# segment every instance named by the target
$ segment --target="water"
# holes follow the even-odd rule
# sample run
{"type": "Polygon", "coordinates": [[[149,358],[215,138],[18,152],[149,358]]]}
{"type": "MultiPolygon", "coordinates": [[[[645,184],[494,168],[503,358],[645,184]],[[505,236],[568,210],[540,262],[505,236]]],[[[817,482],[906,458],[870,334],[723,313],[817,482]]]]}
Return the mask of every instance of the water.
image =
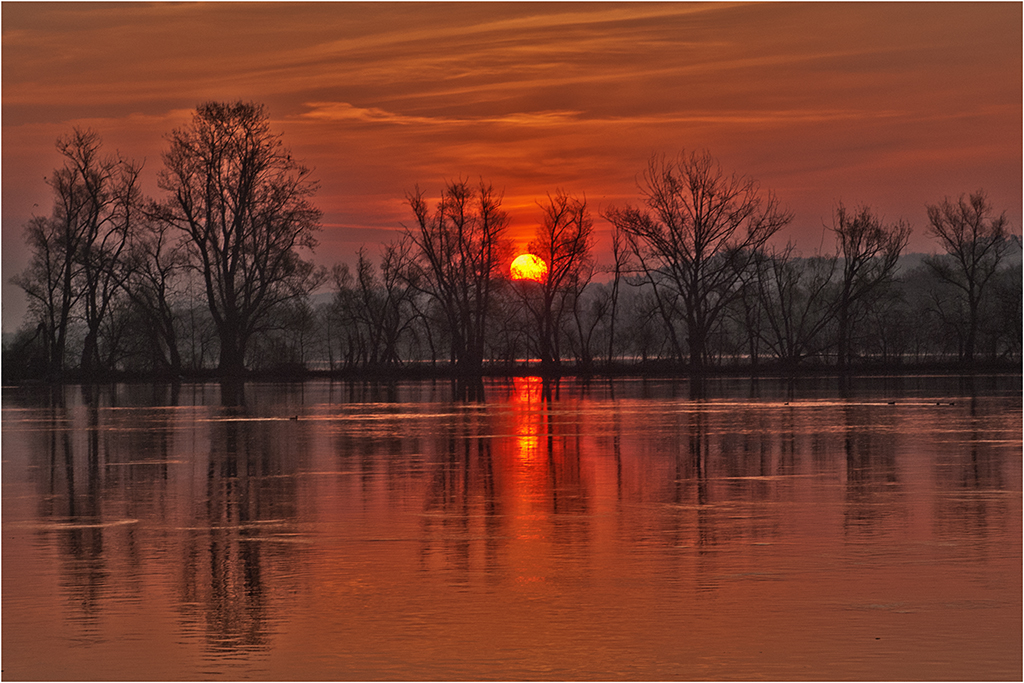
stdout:
{"type": "Polygon", "coordinates": [[[247,385],[242,396],[216,385],[84,387],[3,389],[3,677],[7,679],[992,679],[1022,677],[1022,379],[1017,377],[860,379],[843,386],[836,380],[712,380],[699,392],[686,381],[561,382],[548,393],[538,379],[487,383],[482,402],[454,402],[448,383],[247,385]]]}

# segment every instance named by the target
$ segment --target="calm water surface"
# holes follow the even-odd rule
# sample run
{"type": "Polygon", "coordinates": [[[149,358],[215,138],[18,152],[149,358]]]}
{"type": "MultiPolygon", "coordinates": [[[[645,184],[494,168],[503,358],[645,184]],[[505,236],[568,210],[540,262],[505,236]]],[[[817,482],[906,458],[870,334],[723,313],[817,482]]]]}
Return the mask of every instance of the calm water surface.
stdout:
{"type": "Polygon", "coordinates": [[[1022,677],[1022,409],[1019,377],[860,379],[842,387],[837,380],[713,380],[701,392],[685,381],[561,382],[552,388],[532,379],[487,383],[480,402],[453,401],[449,383],[246,385],[240,393],[216,384],[4,389],[2,417],[2,666],[4,679],[1014,679],[1022,677]]]}

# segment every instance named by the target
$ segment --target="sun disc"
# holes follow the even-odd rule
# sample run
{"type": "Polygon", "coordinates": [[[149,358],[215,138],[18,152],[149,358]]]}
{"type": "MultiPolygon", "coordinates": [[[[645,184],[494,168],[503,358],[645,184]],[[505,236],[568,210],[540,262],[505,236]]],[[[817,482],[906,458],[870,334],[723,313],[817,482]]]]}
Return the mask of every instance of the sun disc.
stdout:
{"type": "Polygon", "coordinates": [[[533,254],[525,253],[516,257],[512,262],[510,272],[513,280],[532,280],[538,282],[543,282],[548,272],[548,268],[544,260],[533,254]]]}

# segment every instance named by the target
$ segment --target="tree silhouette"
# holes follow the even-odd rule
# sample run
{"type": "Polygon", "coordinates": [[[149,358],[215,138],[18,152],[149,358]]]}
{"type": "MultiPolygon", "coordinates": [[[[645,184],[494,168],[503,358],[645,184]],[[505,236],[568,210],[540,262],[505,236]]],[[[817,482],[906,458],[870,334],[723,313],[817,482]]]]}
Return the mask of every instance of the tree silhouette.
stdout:
{"type": "Polygon", "coordinates": [[[757,260],[757,270],[753,285],[760,311],[758,336],[765,342],[772,353],[787,366],[794,366],[804,358],[822,351],[826,345],[825,331],[834,319],[834,307],[831,301],[829,289],[833,283],[837,261],[836,257],[818,256],[803,259],[795,255],[795,247],[790,243],[780,250],[769,249],[757,260]]]}
{"type": "Polygon", "coordinates": [[[837,241],[837,253],[842,265],[841,279],[836,300],[837,334],[837,361],[840,369],[847,368],[851,349],[855,318],[869,298],[893,277],[900,254],[907,244],[911,230],[907,223],[900,221],[887,226],[865,206],[851,213],[840,203],[836,209],[832,229],[837,241]]]}
{"type": "Polygon", "coordinates": [[[159,186],[169,193],[161,218],[183,232],[193,267],[204,281],[207,303],[218,333],[220,345],[219,371],[230,376],[244,371],[246,354],[251,338],[271,319],[275,309],[292,299],[307,296],[326,275],[299,256],[299,249],[314,249],[321,212],[309,201],[317,188],[309,169],[297,163],[281,145],[280,135],[272,133],[264,106],[240,102],[229,104],[209,102],[196,108],[190,124],[169,134],[170,148],[164,155],[165,168],[160,177],[159,186]]]}
{"type": "Polygon", "coordinates": [[[509,282],[509,217],[492,185],[447,181],[435,207],[418,187],[406,196],[416,222],[394,243],[383,245],[377,265],[360,249],[357,267],[335,266],[335,299],[314,307],[308,298],[327,276],[303,256],[315,247],[321,213],[311,202],[317,187],[309,170],[291,158],[260,104],[211,102],[198,106],[189,124],[170,133],[158,182],[167,195],[159,203],[140,195],[141,165],[102,152],[99,135],[78,128],[56,140],[62,163],[47,180],[55,200],[50,215],[33,217],[23,229],[31,255],[24,270],[12,279],[28,295],[28,323],[3,348],[6,377],[60,379],[77,369],[87,376],[107,371],[203,372],[214,366],[230,382],[246,370],[299,371],[326,360],[329,368],[366,373],[416,360],[451,360],[451,371],[475,393],[486,362],[512,370],[523,354],[539,356],[544,371],[557,375],[572,362],[577,373],[589,374],[598,358],[657,368],[687,362],[695,375],[714,363],[775,361],[784,368],[815,361],[847,369],[860,354],[864,363],[988,358],[1019,362],[1022,345],[1020,240],[980,191],[928,207],[930,231],[945,252],[896,274],[911,229],[905,222],[885,223],[864,206],[849,211],[840,203],[832,219],[835,254],[801,259],[792,243],[779,250],[767,241],[792,219],[775,198],[747,177],[726,173],[707,151],[651,159],[639,181],[643,204],[610,209],[612,264],[601,266],[593,258],[593,226],[586,199],[560,191],[548,195],[529,250],[544,260],[548,271],[541,281],[509,282]],[[608,273],[610,282],[591,282],[598,272],[608,273]]]}
{"type": "Polygon", "coordinates": [[[65,230],[66,224],[55,218],[33,217],[25,227],[25,240],[32,252],[31,260],[25,270],[11,280],[24,290],[28,298],[29,313],[37,330],[35,338],[42,334],[47,373],[59,378],[64,372],[67,355],[68,333],[72,311],[80,297],[80,291],[73,286],[79,266],[73,255],[77,252],[79,237],[65,230]]]}
{"type": "Polygon", "coordinates": [[[417,187],[407,198],[416,220],[416,228],[405,231],[414,246],[408,282],[437,302],[442,310],[450,339],[452,361],[458,371],[466,375],[480,374],[483,364],[488,318],[496,286],[509,255],[510,245],[505,236],[509,222],[508,214],[501,208],[501,196],[483,181],[475,188],[465,181],[453,181],[446,184],[434,213],[430,214],[425,194],[417,187]]]}
{"type": "Polygon", "coordinates": [[[415,291],[408,283],[407,273],[402,271],[408,267],[410,243],[407,239],[384,246],[381,251],[379,273],[367,254],[365,248],[359,248],[355,276],[346,265],[337,265],[332,272],[335,289],[333,308],[336,316],[347,331],[348,364],[358,362],[370,367],[400,365],[403,361],[400,345],[403,338],[411,336],[416,313],[412,300],[415,291]]]}
{"type": "Polygon", "coordinates": [[[629,250],[620,227],[616,225],[612,229],[611,242],[613,258],[613,263],[611,267],[612,279],[610,298],[607,363],[611,367],[615,354],[615,332],[618,310],[619,295],[623,274],[629,269],[629,250]]]}
{"type": "Polygon", "coordinates": [[[95,371],[102,366],[99,349],[100,328],[128,273],[122,256],[136,222],[140,198],[138,187],[140,167],[117,156],[101,157],[101,140],[95,132],[75,128],[72,133],[58,138],[56,145],[65,162],[47,181],[53,190],[54,206],[51,218],[34,217],[26,227],[26,240],[34,255],[28,266],[14,281],[25,290],[47,341],[50,371],[59,376],[63,373],[66,360],[69,327],[76,315],[85,322],[85,332],[80,365],[86,371],[95,371]]]}
{"type": "Polygon", "coordinates": [[[132,260],[125,288],[143,325],[152,356],[158,366],[176,375],[181,372],[182,366],[174,302],[185,262],[186,255],[182,247],[173,241],[170,226],[163,221],[145,221],[134,234],[128,257],[132,260]]]}
{"type": "Polygon", "coordinates": [[[988,287],[1011,245],[1005,212],[996,217],[983,189],[967,196],[961,195],[955,203],[947,197],[940,204],[927,206],[930,224],[929,232],[938,239],[945,253],[944,257],[930,258],[925,261],[937,276],[954,287],[966,304],[968,317],[963,359],[970,364],[974,360],[982,307],[988,287]]]}
{"type": "Polygon", "coordinates": [[[640,184],[646,208],[611,209],[606,216],[627,235],[644,279],[652,285],[674,346],[681,349],[671,323],[678,310],[682,312],[691,369],[696,372],[704,368],[709,353],[708,340],[719,322],[726,306],[736,295],[742,276],[754,254],[768,239],[791,220],[791,214],[783,210],[772,193],[762,194],[756,181],[740,176],[726,174],[707,151],[680,155],[675,161],[655,157],[650,161],[640,184]]]}
{"type": "Polygon", "coordinates": [[[524,282],[518,288],[523,296],[525,304],[536,322],[537,350],[543,370],[555,368],[560,364],[559,336],[564,316],[570,311],[578,308],[579,295],[593,275],[593,224],[584,198],[575,197],[559,191],[542,206],[544,216],[527,248],[547,263],[548,269],[546,277],[540,283],[524,282]]]}

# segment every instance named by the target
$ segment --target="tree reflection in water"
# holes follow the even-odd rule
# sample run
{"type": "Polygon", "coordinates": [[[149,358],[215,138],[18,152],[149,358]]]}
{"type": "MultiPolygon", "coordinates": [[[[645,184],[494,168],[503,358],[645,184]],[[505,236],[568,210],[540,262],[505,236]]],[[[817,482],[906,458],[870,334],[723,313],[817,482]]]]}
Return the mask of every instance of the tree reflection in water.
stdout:
{"type": "Polygon", "coordinates": [[[81,638],[99,643],[105,640],[100,618],[113,599],[143,602],[148,572],[169,559],[177,578],[182,632],[202,633],[211,656],[266,650],[269,642],[265,576],[268,559],[279,566],[292,563],[303,550],[286,545],[294,528],[297,488],[296,474],[301,465],[301,441],[267,422],[249,424],[241,387],[224,393],[225,412],[220,416],[200,418],[209,432],[184,434],[179,420],[186,414],[191,421],[206,411],[178,410],[173,401],[152,409],[125,408],[135,414],[121,419],[118,388],[83,387],[71,390],[71,404],[55,399],[48,409],[48,429],[39,435],[48,442],[44,450],[47,494],[41,498],[40,518],[51,521],[38,531],[41,542],[56,532],[60,554],[61,583],[68,597],[69,616],[82,626],[81,638]]]}
{"type": "Polygon", "coordinates": [[[124,386],[4,394],[5,675],[61,678],[60,661],[79,663],[78,677],[256,678],[433,677],[621,677],[794,677],[812,647],[827,655],[816,665],[821,676],[877,677],[883,669],[918,677],[967,674],[942,654],[952,650],[941,624],[960,623],[980,662],[1004,662],[990,652],[1019,631],[1019,586],[1004,586],[1006,576],[1019,578],[1020,498],[1020,399],[985,381],[975,398],[960,397],[956,380],[886,380],[882,390],[851,383],[721,380],[697,386],[671,380],[560,382],[520,378],[467,388],[445,382],[154,387],[124,386]],[[897,651],[868,652],[864,626],[929,634],[897,651]],[[774,660],[747,656],[771,641],[774,660]],[[53,632],[32,630],[54,613],[53,632]],[[688,633],[688,649],[678,649],[679,632],[688,633]]]}

